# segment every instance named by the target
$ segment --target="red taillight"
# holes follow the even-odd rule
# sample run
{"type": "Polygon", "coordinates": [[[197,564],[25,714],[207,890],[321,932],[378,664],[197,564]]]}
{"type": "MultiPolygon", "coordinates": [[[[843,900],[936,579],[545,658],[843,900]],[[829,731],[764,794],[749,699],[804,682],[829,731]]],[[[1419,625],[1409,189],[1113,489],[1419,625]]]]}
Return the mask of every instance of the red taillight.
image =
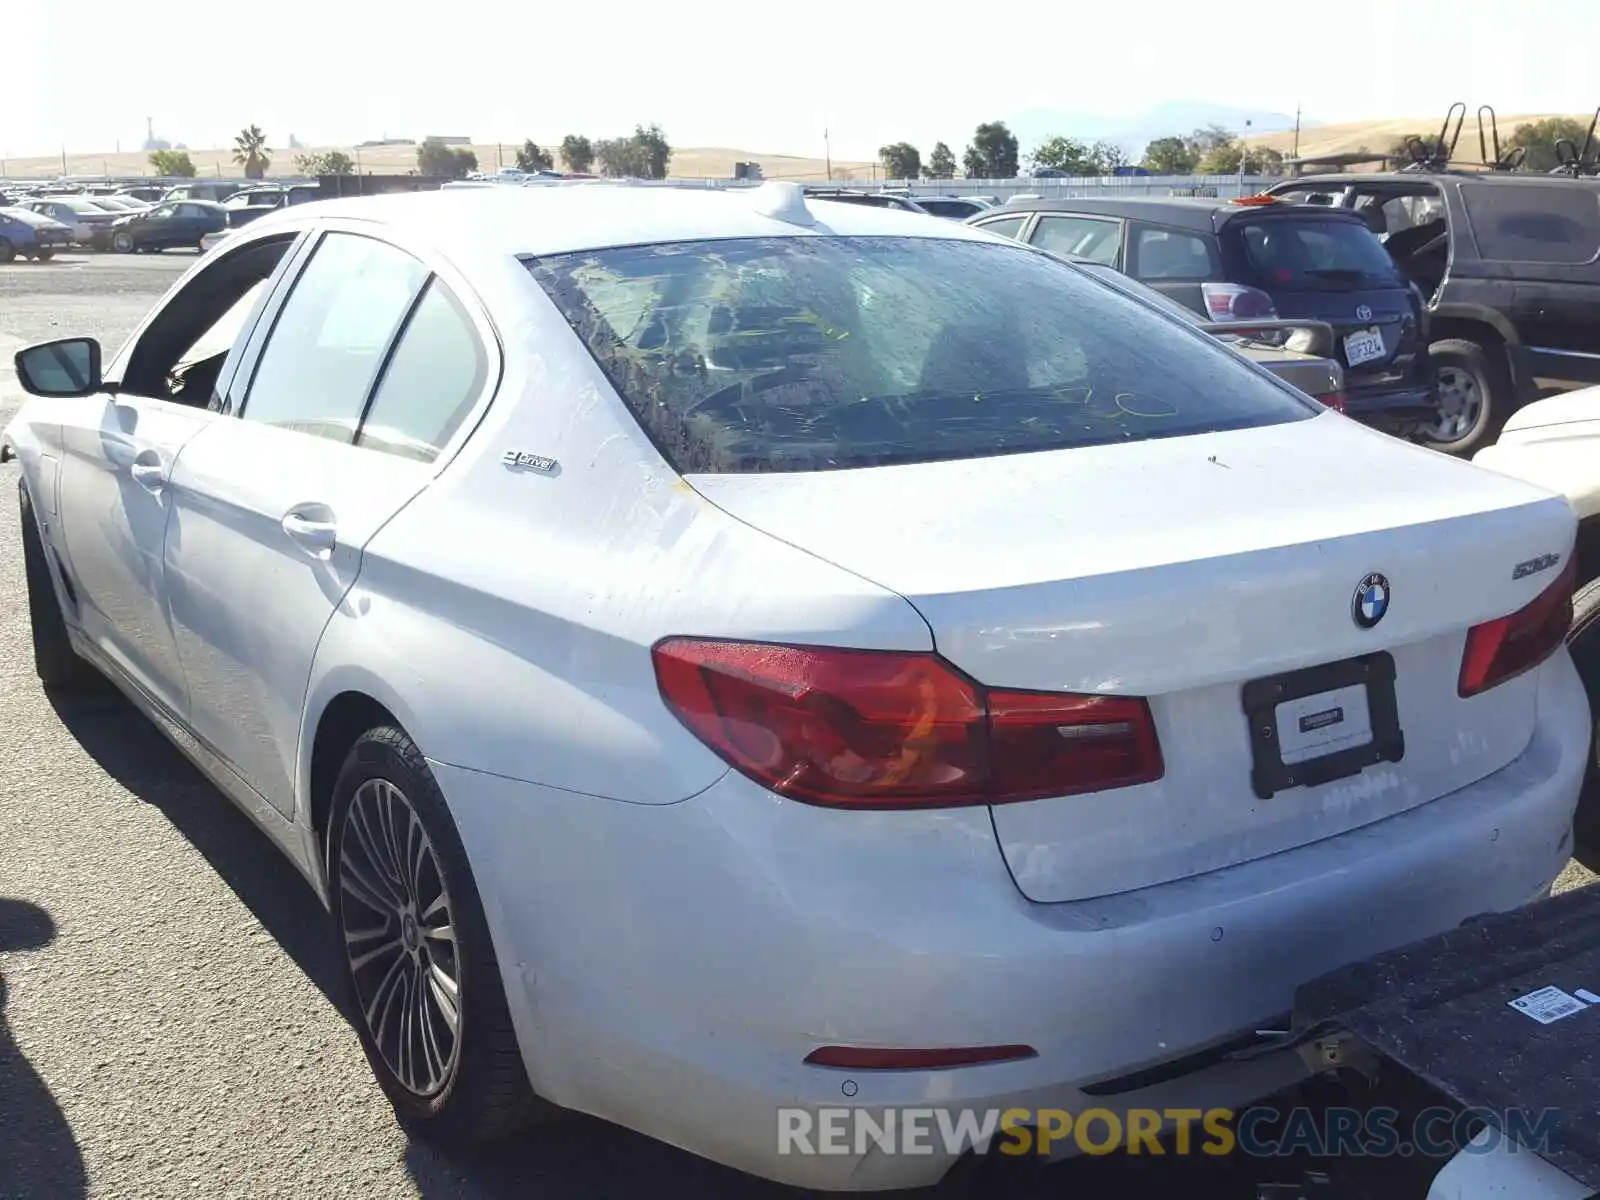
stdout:
{"type": "Polygon", "coordinates": [[[1341,413],[1347,412],[1346,397],[1342,392],[1331,392],[1316,397],[1323,405],[1341,413]]]}
{"type": "Polygon", "coordinates": [[[1285,203],[1277,197],[1266,194],[1256,194],[1233,199],[1231,203],[1238,206],[1266,206],[1285,203]]]}
{"type": "Polygon", "coordinates": [[[1476,695],[1536,666],[1550,656],[1563,642],[1572,621],[1572,598],[1575,582],[1575,566],[1570,562],[1559,578],[1525,607],[1510,615],[1474,626],[1468,632],[1458,683],[1458,693],[1462,698],[1476,695]]]}
{"type": "Polygon", "coordinates": [[[962,1067],[1026,1059],[1036,1057],[1037,1053],[1031,1046],[1017,1045],[930,1049],[894,1049],[829,1046],[820,1048],[807,1055],[804,1061],[810,1065],[856,1070],[929,1070],[962,1067]]]}
{"type": "Polygon", "coordinates": [[[995,804],[1120,787],[1160,779],[1164,769],[1150,709],[1143,698],[992,690],[973,682],[937,655],[674,638],[659,643],[652,653],[661,694],[670,709],[694,734],[738,770],[770,789],[804,802],[837,807],[902,808],[995,804]]]}
{"type": "Polygon", "coordinates": [[[1269,294],[1257,288],[1233,283],[1207,282],[1201,285],[1207,312],[1213,319],[1220,321],[1271,320],[1277,319],[1275,304],[1269,294]]]}

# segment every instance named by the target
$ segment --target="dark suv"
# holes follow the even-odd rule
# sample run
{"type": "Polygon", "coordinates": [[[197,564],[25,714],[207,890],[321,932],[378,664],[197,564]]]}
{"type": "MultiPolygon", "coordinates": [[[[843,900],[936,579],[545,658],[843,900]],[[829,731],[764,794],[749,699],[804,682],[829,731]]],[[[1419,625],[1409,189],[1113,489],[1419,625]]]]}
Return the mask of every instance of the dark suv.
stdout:
{"type": "Polygon", "coordinates": [[[1115,199],[1017,200],[974,217],[968,224],[1022,240],[1057,254],[1090,258],[1128,274],[1213,322],[1279,318],[1322,321],[1334,328],[1337,359],[1345,369],[1347,411],[1352,417],[1401,437],[1417,438],[1439,421],[1439,394],[1427,349],[1427,316],[1422,294],[1402,276],[1362,218],[1355,214],[1254,197],[1238,200],[1139,197],[1115,199]]]}
{"type": "Polygon", "coordinates": [[[1405,274],[1419,285],[1430,307],[1431,353],[1444,401],[1441,422],[1428,435],[1439,449],[1463,454],[1491,441],[1516,407],[1539,394],[1539,380],[1578,385],[1600,383],[1600,178],[1532,174],[1412,169],[1390,173],[1307,176],[1274,185],[1270,195],[1329,211],[1351,211],[1367,223],[1405,274]]]}

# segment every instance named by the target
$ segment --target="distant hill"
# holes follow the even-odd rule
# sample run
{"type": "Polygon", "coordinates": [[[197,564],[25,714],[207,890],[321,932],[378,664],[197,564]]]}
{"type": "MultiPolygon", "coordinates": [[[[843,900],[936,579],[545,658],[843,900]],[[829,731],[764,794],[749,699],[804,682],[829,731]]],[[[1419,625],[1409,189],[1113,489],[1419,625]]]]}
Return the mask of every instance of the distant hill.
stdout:
{"type": "MultiPolygon", "coordinates": [[[[1293,130],[1294,115],[1203,102],[1181,101],[1164,102],[1139,113],[1119,116],[1034,108],[1015,115],[1007,124],[1018,138],[1020,153],[1025,157],[1035,147],[1050,136],[1063,135],[1084,141],[1107,140],[1122,146],[1129,155],[1140,155],[1149,141],[1165,136],[1185,136],[1202,127],[1219,125],[1242,135],[1248,121],[1251,131],[1293,130]]],[[[1302,130],[1317,126],[1319,122],[1302,117],[1302,130]]]]}
{"type": "MultiPolygon", "coordinates": [[[[1424,117],[1404,117],[1362,122],[1330,124],[1307,129],[1303,124],[1298,149],[1302,157],[1361,151],[1384,153],[1398,140],[1410,134],[1436,137],[1444,120],[1442,113],[1424,117]]],[[[1503,144],[1520,125],[1553,117],[1569,116],[1587,125],[1594,115],[1590,112],[1578,114],[1527,114],[1498,116],[1497,124],[1503,144]]],[[[1480,158],[1476,119],[1470,115],[1463,125],[1456,153],[1458,159],[1474,163],[1480,158]]],[[[1253,137],[1249,140],[1289,153],[1294,141],[1292,133],[1271,133],[1253,137]]]]}

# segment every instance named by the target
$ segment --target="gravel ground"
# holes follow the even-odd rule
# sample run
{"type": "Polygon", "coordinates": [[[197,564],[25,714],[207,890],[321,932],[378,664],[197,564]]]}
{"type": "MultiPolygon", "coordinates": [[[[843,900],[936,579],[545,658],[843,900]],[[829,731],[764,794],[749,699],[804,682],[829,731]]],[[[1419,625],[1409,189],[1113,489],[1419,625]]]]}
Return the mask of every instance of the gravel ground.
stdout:
{"type": "MultiPolygon", "coordinates": [[[[0,467],[0,1200],[321,1195],[340,1197],[634,1197],[759,1198],[793,1196],[597,1121],[576,1118],[493,1154],[455,1162],[408,1142],[370,1075],[354,1035],[329,997],[334,971],[320,905],[278,853],[136,713],[118,700],[60,709],[47,702],[32,672],[13,487],[16,466],[0,467]]],[[[10,363],[13,351],[31,342],[86,332],[101,338],[108,356],[193,257],[173,252],[160,256],[70,258],[0,267],[0,426],[22,400],[10,363]]],[[[1048,1194],[1121,1195],[1137,1164],[1097,1160],[1052,1171],[1048,1194]]],[[[1205,1181],[1190,1176],[1174,1194],[1251,1197],[1254,1189],[1235,1174],[1212,1187],[1213,1163],[1205,1181]]],[[[1594,878],[1573,865],[1564,886],[1594,878]]],[[[1141,1169],[1140,1185],[1158,1185],[1141,1169]]]]}

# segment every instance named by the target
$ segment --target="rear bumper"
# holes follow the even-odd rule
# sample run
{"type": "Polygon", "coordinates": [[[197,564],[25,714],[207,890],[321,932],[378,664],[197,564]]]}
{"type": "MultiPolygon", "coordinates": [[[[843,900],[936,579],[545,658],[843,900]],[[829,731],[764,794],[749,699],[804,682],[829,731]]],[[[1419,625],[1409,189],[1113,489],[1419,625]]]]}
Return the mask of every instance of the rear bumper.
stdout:
{"type": "Polygon", "coordinates": [[[1193,1053],[1291,1008],[1297,986],[1331,969],[1448,928],[1477,913],[1514,908],[1544,894],[1569,857],[1572,815],[1590,744],[1588,701],[1564,651],[1539,670],[1536,731],[1522,756],[1491,776],[1420,808],[1311,845],[1173,883],[1086,901],[1035,905],[1022,898],[1001,859],[987,811],[849,814],[783,801],[735,773],[681,804],[630,805],[434,764],[478,877],[529,1076],[542,1095],[756,1174],[809,1188],[871,1190],[932,1184],[953,1164],[934,1137],[934,1153],[889,1154],[869,1144],[832,1155],[780,1153],[778,1109],[929,1107],[948,1109],[1064,1108],[1070,1111],[1234,1107],[1278,1089],[1302,1071],[1293,1054],[1223,1063],[1112,1095],[1096,1084],[1193,1053]],[[933,1047],[1015,1044],[1038,1050],[1026,1061],[942,1071],[850,1072],[803,1065],[818,1045],[933,1047]]]}

